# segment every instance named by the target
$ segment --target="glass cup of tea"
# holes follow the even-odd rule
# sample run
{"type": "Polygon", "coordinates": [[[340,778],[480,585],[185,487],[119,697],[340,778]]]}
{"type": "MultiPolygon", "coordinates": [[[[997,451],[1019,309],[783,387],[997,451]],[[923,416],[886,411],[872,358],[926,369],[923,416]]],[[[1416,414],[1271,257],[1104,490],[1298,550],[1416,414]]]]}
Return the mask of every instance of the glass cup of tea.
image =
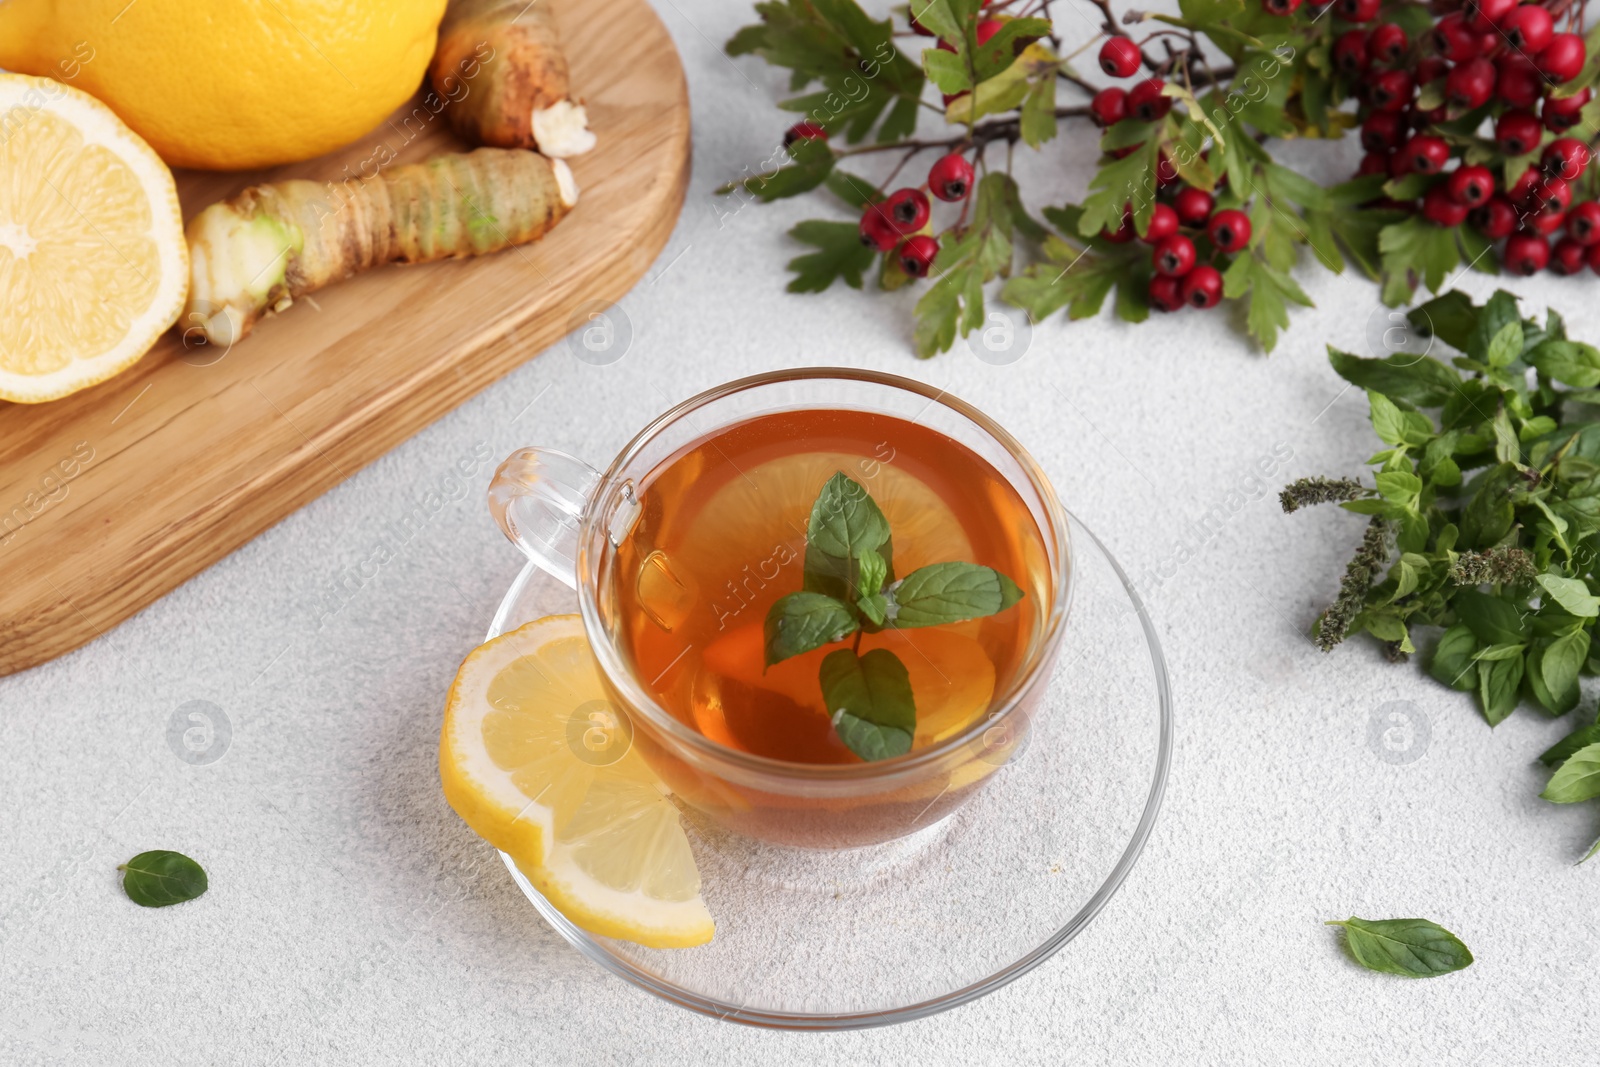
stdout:
{"type": "Polygon", "coordinates": [[[1050,681],[1070,604],[1072,566],[1065,515],[1043,471],[1011,436],[970,405],[928,385],[886,374],[834,367],[765,373],[719,386],[667,410],[635,437],[603,473],[566,454],[543,448],[521,448],[499,466],[489,490],[490,510],[506,535],[543,570],[575,590],[584,627],[613,707],[601,720],[633,747],[678,799],[731,831],[781,845],[840,849],[881,843],[938,823],[971,797],[1009,760],[1021,755],[1050,681]],[[979,606],[989,581],[1006,593],[979,606]],[[790,594],[832,594],[833,605],[790,594]],[[798,606],[800,621],[773,623],[798,606]]]}

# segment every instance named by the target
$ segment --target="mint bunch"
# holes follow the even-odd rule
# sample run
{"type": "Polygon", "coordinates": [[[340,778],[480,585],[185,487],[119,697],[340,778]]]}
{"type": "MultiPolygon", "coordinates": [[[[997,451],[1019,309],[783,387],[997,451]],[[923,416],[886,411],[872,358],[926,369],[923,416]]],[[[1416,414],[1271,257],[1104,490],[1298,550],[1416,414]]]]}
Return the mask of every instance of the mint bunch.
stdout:
{"type": "Polygon", "coordinates": [[[828,653],[821,665],[818,678],[837,735],[856,755],[871,762],[910,752],[916,723],[916,706],[906,667],[895,653],[879,648],[860,655],[861,636],[887,629],[937,626],[998,614],[1021,600],[1025,594],[1010,578],[989,567],[967,562],[947,562],[921,567],[898,581],[894,576],[892,532],[885,516],[863,486],[839,471],[828,480],[813,506],[808,524],[802,591],[788,594],[773,603],[765,621],[764,655],[766,667],[854,636],[853,646],[828,653]]]}

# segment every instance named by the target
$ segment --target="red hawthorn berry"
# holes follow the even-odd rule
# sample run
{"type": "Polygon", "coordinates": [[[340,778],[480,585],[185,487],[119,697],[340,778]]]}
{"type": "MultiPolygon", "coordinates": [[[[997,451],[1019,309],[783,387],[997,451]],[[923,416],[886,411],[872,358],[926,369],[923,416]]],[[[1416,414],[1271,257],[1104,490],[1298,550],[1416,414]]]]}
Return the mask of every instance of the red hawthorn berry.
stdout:
{"type": "Polygon", "coordinates": [[[1390,157],[1388,153],[1380,152],[1368,152],[1363,156],[1356,175],[1358,177],[1376,174],[1387,174],[1390,166],[1390,157]]]}
{"type": "Polygon", "coordinates": [[[1588,250],[1586,246],[1569,237],[1558,239],[1551,251],[1550,258],[1550,265],[1558,274],[1571,275],[1581,272],[1585,267],[1588,250]]]}
{"type": "Polygon", "coordinates": [[[1525,110],[1511,110],[1501,115],[1494,128],[1494,137],[1499,148],[1507,155],[1516,156],[1528,153],[1539,144],[1543,134],[1539,120],[1530,112],[1525,110]]]}
{"type": "Polygon", "coordinates": [[[1183,308],[1184,302],[1181,293],[1181,279],[1167,275],[1155,274],[1149,281],[1148,292],[1152,306],[1163,312],[1172,312],[1183,308]]]}
{"type": "Polygon", "coordinates": [[[1138,46],[1128,37],[1114,36],[1105,41],[1099,52],[1099,63],[1102,70],[1111,77],[1128,78],[1138,71],[1142,63],[1142,53],[1138,46]]]}
{"type": "Polygon", "coordinates": [[[1262,9],[1272,15],[1286,17],[1293,14],[1299,7],[1303,0],[1262,0],[1262,9]]]}
{"type": "Polygon", "coordinates": [[[1547,265],[1549,258],[1549,245],[1545,238],[1540,236],[1517,234],[1508,238],[1502,256],[1502,262],[1511,273],[1527,276],[1537,273],[1547,265]]]}
{"type": "Polygon", "coordinates": [[[1409,45],[1409,39],[1404,29],[1394,23],[1380,23],[1368,33],[1366,44],[1367,53],[1371,61],[1392,64],[1399,62],[1405,55],[1409,45]]]}
{"type": "Polygon", "coordinates": [[[1449,194],[1456,202],[1470,209],[1486,203],[1494,193],[1494,178],[1488,168],[1481,165],[1462,166],[1452,173],[1445,184],[1449,194]]]}
{"type": "Polygon", "coordinates": [[[1541,156],[1541,166],[1546,174],[1572,181],[1582,174],[1590,159],[1590,150],[1584,142],[1570,137],[1563,137],[1555,140],[1545,148],[1541,156]]]}
{"type": "Polygon", "coordinates": [[[1157,189],[1163,189],[1179,182],[1180,178],[1176,167],[1164,151],[1158,151],[1158,157],[1156,171],[1157,189]]]}
{"type": "Polygon", "coordinates": [[[1177,232],[1179,227],[1179,216],[1174,208],[1164,203],[1157,203],[1154,207],[1142,240],[1148,244],[1154,245],[1177,232]]]}
{"type": "Polygon", "coordinates": [[[1389,70],[1378,74],[1369,82],[1367,98],[1372,107],[1379,111],[1398,111],[1404,109],[1413,96],[1415,87],[1411,74],[1403,70],[1389,70]]]}
{"type": "Polygon", "coordinates": [[[1542,177],[1533,185],[1528,194],[1529,204],[1542,214],[1564,212],[1571,203],[1573,195],[1569,181],[1559,177],[1542,177]]]}
{"type": "Polygon", "coordinates": [[[1182,277],[1179,292],[1183,303],[1193,308],[1206,309],[1213,307],[1220,301],[1222,293],[1222,276],[1215,267],[1208,265],[1198,265],[1182,277]]]}
{"type": "Polygon", "coordinates": [[[1437,174],[1441,172],[1449,158],[1449,146],[1443,139],[1433,135],[1419,134],[1411,137],[1401,151],[1407,160],[1408,171],[1428,175],[1437,174]]]}
{"type": "Polygon", "coordinates": [[[1587,259],[1589,267],[1596,273],[1600,275],[1600,244],[1588,246],[1588,254],[1587,259]]]}
{"type": "Polygon", "coordinates": [[[1391,154],[1388,158],[1388,173],[1391,178],[1398,179],[1410,173],[1410,157],[1402,150],[1391,154]]]}
{"type": "Polygon", "coordinates": [[[1548,46],[1553,36],[1553,20],[1548,10],[1533,4],[1526,4],[1515,8],[1499,22],[1498,27],[1510,47],[1525,54],[1532,55],[1538,53],[1548,46]]]}
{"type": "Polygon", "coordinates": [[[1600,242],[1600,203],[1590,200],[1575,205],[1566,213],[1564,224],[1569,237],[1585,247],[1600,242]]]}
{"type": "Polygon", "coordinates": [[[1419,86],[1428,84],[1446,76],[1450,68],[1450,64],[1436,56],[1428,56],[1417,60],[1413,68],[1415,80],[1419,86]]]}
{"type": "Polygon", "coordinates": [[[1574,96],[1562,98],[1546,97],[1543,102],[1541,113],[1544,127],[1554,133],[1566,132],[1578,123],[1581,109],[1592,99],[1592,90],[1586,87],[1574,96]]]}
{"type": "Polygon", "coordinates": [[[1137,235],[1130,207],[1125,207],[1119,227],[1116,231],[1102,230],[1101,237],[1113,243],[1127,243],[1134,240],[1137,235]]]}
{"type": "Polygon", "coordinates": [[[862,243],[879,251],[887,252],[895,247],[900,239],[882,204],[870,204],[864,209],[859,225],[859,230],[862,243]]]}
{"type": "Polygon", "coordinates": [[[963,200],[971,190],[974,176],[974,166],[960,153],[955,151],[938,159],[930,169],[928,177],[929,187],[934,196],[943,201],[952,202],[963,200]]]}
{"type": "Polygon", "coordinates": [[[975,30],[976,43],[981,46],[989,41],[1004,25],[1003,20],[993,19],[978,21],[975,30]]]}
{"type": "Polygon", "coordinates": [[[1159,78],[1149,78],[1134,85],[1127,95],[1127,107],[1130,116],[1144,122],[1152,122],[1163,118],[1170,109],[1172,101],[1170,97],[1163,96],[1164,81],[1159,78]]]}
{"type": "Polygon", "coordinates": [[[1425,44],[1443,58],[1453,63],[1462,63],[1479,55],[1479,36],[1465,27],[1465,19],[1459,12],[1442,17],[1425,35],[1425,44]]]}
{"type": "Polygon", "coordinates": [[[1178,192],[1174,200],[1174,207],[1179,218],[1183,223],[1193,226],[1201,226],[1208,220],[1214,208],[1214,197],[1206,191],[1192,187],[1185,187],[1178,192]]]}
{"type": "Polygon", "coordinates": [[[1457,65],[1446,75],[1444,93],[1449,105],[1462,110],[1470,110],[1485,104],[1495,92],[1497,71],[1493,63],[1480,57],[1471,59],[1457,65]]]}
{"type": "Polygon", "coordinates": [[[1582,69],[1586,60],[1586,48],[1582,37],[1572,33],[1552,34],[1548,44],[1534,58],[1534,64],[1538,70],[1557,83],[1563,83],[1577,76],[1582,69]]]}
{"type": "Polygon", "coordinates": [[[1446,120],[1449,116],[1448,106],[1442,106],[1434,109],[1424,110],[1413,108],[1410,114],[1412,128],[1420,130],[1428,128],[1432,125],[1446,120]]]}
{"type": "Polygon", "coordinates": [[[1345,74],[1354,76],[1366,68],[1368,61],[1367,35],[1358,29],[1352,29],[1341,35],[1335,42],[1332,53],[1335,66],[1345,74]]]}
{"type": "Polygon", "coordinates": [[[1515,203],[1521,203],[1527,199],[1542,177],[1536,166],[1529,166],[1506,190],[1506,195],[1515,203]]]}
{"type": "Polygon", "coordinates": [[[785,133],[783,140],[785,148],[792,147],[797,141],[806,140],[827,140],[828,134],[820,124],[808,121],[802,121],[791,126],[785,133]]]}
{"type": "Polygon", "coordinates": [[[1531,108],[1543,94],[1545,79],[1532,63],[1520,54],[1509,52],[1503,54],[1496,60],[1495,67],[1497,72],[1494,93],[1501,100],[1514,108],[1531,108]]]}
{"type": "Polygon", "coordinates": [[[1422,213],[1425,218],[1437,225],[1447,227],[1459,226],[1467,219],[1469,208],[1459,203],[1450,196],[1445,185],[1438,184],[1431,187],[1423,197],[1422,206],[1422,213]]]}
{"type": "Polygon", "coordinates": [[[1461,10],[1468,28],[1479,34],[1486,34],[1494,31],[1499,22],[1507,16],[1516,6],[1519,0],[1468,0],[1461,10]]]}
{"type": "Polygon", "coordinates": [[[1402,116],[1394,112],[1379,111],[1370,114],[1361,127],[1361,144],[1369,152],[1388,152],[1398,147],[1404,134],[1405,126],[1402,116]]]}
{"type": "Polygon", "coordinates": [[[1527,212],[1525,209],[1518,219],[1518,233],[1542,236],[1549,236],[1562,228],[1564,221],[1564,214],[1560,210],[1527,212]]]}
{"type": "Polygon", "coordinates": [[[1207,227],[1207,233],[1213,244],[1220,252],[1232,254],[1248,246],[1252,231],[1250,220],[1244,212],[1234,209],[1227,209],[1214,213],[1207,227]]]}
{"type": "Polygon", "coordinates": [[[938,49],[953,53],[957,51],[954,45],[947,41],[940,38],[935,47],[938,49]]]}
{"type": "Polygon", "coordinates": [[[1176,277],[1180,277],[1188,273],[1195,265],[1196,251],[1192,242],[1186,235],[1174,234],[1163,239],[1154,246],[1152,253],[1152,260],[1155,270],[1161,274],[1176,277]]]}
{"type": "Polygon", "coordinates": [[[1491,240],[1499,240],[1512,234],[1516,229],[1518,218],[1517,210],[1506,196],[1496,194],[1480,206],[1470,211],[1468,221],[1475,228],[1485,237],[1491,240]]]}
{"type": "Polygon", "coordinates": [[[1121,88],[1113,86],[1099,91],[1092,99],[1089,106],[1093,120],[1102,127],[1109,127],[1127,117],[1127,92],[1121,88]]]}
{"type": "Polygon", "coordinates": [[[916,278],[926,277],[939,250],[939,245],[936,239],[927,235],[916,235],[909,238],[900,246],[898,254],[900,266],[905,273],[916,278]]]}
{"type": "Polygon", "coordinates": [[[892,224],[901,235],[915,232],[927,224],[930,213],[930,204],[926,195],[916,188],[902,188],[890,194],[884,203],[884,207],[892,224]]]}
{"type": "Polygon", "coordinates": [[[1370,21],[1377,16],[1382,0],[1335,0],[1335,10],[1342,19],[1348,22],[1358,24],[1370,21]]]}

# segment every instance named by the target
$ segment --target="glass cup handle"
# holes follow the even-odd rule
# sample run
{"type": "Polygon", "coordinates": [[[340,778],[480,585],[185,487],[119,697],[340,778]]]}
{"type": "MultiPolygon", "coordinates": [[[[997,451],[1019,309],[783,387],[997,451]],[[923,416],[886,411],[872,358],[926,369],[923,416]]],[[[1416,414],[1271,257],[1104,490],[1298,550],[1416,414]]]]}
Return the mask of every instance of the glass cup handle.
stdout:
{"type": "Polygon", "coordinates": [[[488,491],[489,510],[506,537],[543,570],[575,590],[577,582],[576,566],[580,522],[591,495],[600,481],[600,473],[579,459],[552,449],[529,447],[513,452],[498,466],[488,491]]]}

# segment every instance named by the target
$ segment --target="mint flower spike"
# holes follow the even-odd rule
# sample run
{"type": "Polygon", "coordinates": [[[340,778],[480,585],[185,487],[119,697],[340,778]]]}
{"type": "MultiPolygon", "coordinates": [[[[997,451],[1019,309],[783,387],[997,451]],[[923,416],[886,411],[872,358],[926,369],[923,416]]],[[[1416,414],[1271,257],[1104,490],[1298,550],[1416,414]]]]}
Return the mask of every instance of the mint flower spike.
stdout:
{"type": "Polygon", "coordinates": [[[889,628],[905,629],[943,625],[997,614],[1016,604],[1026,594],[1010,577],[983,565],[960,561],[933,564],[894,579],[892,532],[885,516],[866,488],[840,471],[827,480],[814,504],[808,521],[803,590],[782,596],[770,607],[765,623],[765,666],[855,637],[854,646],[829,652],[819,669],[819,681],[835,731],[849,749],[868,762],[909,753],[915,736],[916,708],[908,671],[896,654],[884,648],[860,654],[861,635],[889,628]]]}

